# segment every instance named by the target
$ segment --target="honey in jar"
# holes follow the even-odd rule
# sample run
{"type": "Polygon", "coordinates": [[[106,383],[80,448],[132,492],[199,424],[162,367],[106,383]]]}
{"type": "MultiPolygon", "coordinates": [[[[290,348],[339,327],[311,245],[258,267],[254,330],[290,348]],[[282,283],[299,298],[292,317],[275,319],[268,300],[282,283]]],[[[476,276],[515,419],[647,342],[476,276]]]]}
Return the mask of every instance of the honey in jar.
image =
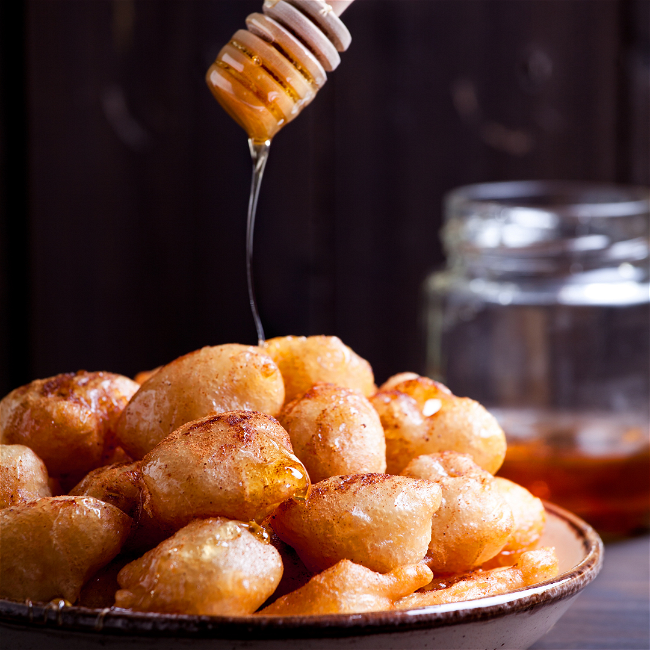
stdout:
{"type": "Polygon", "coordinates": [[[571,509],[606,534],[628,534],[648,527],[650,508],[649,424],[650,372],[650,299],[648,240],[650,201],[649,189],[566,182],[508,182],[463,187],[447,196],[443,238],[448,254],[448,267],[427,278],[428,375],[447,384],[455,394],[475,398],[494,413],[507,434],[508,452],[500,474],[529,488],[534,494],[571,509]]]}
{"type": "Polygon", "coordinates": [[[604,535],[615,536],[644,531],[650,526],[650,449],[648,445],[647,422],[620,415],[590,413],[582,415],[495,409],[495,413],[507,433],[508,447],[506,458],[499,475],[523,485],[536,496],[564,507],[587,520],[604,535]]]}

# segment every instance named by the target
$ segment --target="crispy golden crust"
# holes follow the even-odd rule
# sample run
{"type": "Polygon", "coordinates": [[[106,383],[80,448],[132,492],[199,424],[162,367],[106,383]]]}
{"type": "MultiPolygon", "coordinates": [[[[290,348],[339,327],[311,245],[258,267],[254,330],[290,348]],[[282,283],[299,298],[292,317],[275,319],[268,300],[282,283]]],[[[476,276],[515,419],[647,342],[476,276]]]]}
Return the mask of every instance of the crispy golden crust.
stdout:
{"type": "Polygon", "coordinates": [[[117,424],[117,432],[120,445],[135,459],[140,459],[165,437],[182,425],[214,413],[236,410],[258,411],[276,416],[284,403],[284,387],[281,374],[273,360],[261,348],[236,344],[228,344],[214,347],[206,347],[176,359],[156,372],[145,382],[124,411],[117,424]]]}
{"type": "Polygon", "coordinates": [[[149,505],[155,517],[163,523],[179,528],[195,517],[223,516],[233,519],[262,521],[283,501],[295,495],[304,497],[308,493],[310,482],[305,468],[293,454],[289,437],[276,420],[265,414],[246,411],[235,411],[210,416],[184,425],[168,436],[143,458],[141,470],[143,479],[150,494],[149,505]]]}
{"type": "Polygon", "coordinates": [[[49,484],[47,469],[41,459],[30,449],[22,445],[0,445],[0,508],[6,507],[35,500],[44,497],[52,496],[49,484]]]}
{"type": "Polygon", "coordinates": [[[525,551],[532,550],[539,540],[544,530],[546,519],[546,513],[542,501],[538,498],[533,496],[528,490],[509,480],[501,477],[495,477],[496,486],[512,510],[514,519],[514,529],[500,553],[483,565],[484,569],[513,565],[525,551]]]}
{"type": "Polygon", "coordinates": [[[514,567],[478,571],[460,576],[436,579],[422,591],[407,596],[395,603],[395,609],[409,609],[469,600],[502,594],[551,579],[558,574],[558,561],[553,548],[546,548],[535,551],[525,552],[514,567]]]}
{"type": "Polygon", "coordinates": [[[250,532],[250,527],[244,523],[221,518],[195,520],[139,559],[125,566],[117,576],[121,589],[116,594],[116,606],[137,610],[176,614],[213,615],[245,615],[253,613],[276,589],[282,574],[282,562],[276,549],[250,532]]]}
{"type": "Polygon", "coordinates": [[[137,516],[141,499],[141,492],[139,462],[108,465],[91,471],[68,493],[73,496],[90,496],[117,507],[133,519],[137,516]]]}
{"type": "Polygon", "coordinates": [[[286,501],[280,506],[272,519],[273,528],[280,538],[295,548],[305,565],[312,571],[321,571],[345,558],[379,572],[388,572],[400,566],[419,562],[425,555],[431,537],[431,517],[440,504],[441,492],[438,486],[428,481],[382,474],[365,474],[329,478],[314,485],[310,496],[306,502],[286,501]]]}
{"type": "Polygon", "coordinates": [[[87,472],[101,465],[106,449],[113,445],[113,433],[117,419],[133,394],[137,391],[138,385],[128,378],[111,373],[79,371],[32,382],[9,393],[0,403],[0,441],[4,444],[22,444],[31,448],[44,462],[50,475],[76,482],[87,472]]]}
{"type": "Polygon", "coordinates": [[[294,452],[306,467],[311,479],[315,483],[331,476],[364,473],[382,473],[386,470],[384,432],[377,414],[367,399],[358,392],[329,384],[318,384],[285,406],[279,417],[280,422],[290,435],[294,452]]]}
{"type": "Polygon", "coordinates": [[[418,453],[422,446],[424,418],[416,402],[412,397],[395,390],[379,391],[369,399],[378,414],[385,434],[387,472],[391,474],[398,474],[418,453]]]}
{"type": "MultiPolygon", "coordinates": [[[[505,434],[493,416],[477,402],[468,398],[454,397],[446,386],[425,377],[408,378],[403,381],[399,375],[385,382],[391,389],[378,391],[370,400],[379,414],[386,434],[387,456],[387,471],[398,474],[414,456],[445,451],[453,451],[469,454],[480,467],[493,474],[499,469],[505,456],[506,445],[505,434]]],[[[410,373],[403,373],[402,377],[410,377],[410,373]]]]}
{"type": "Polygon", "coordinates": [[[305,337],[287,336],[267,340],[263,349],[274,359],[282,374],[285,386],[285,402],[289,402],[318,383],[330,383],[338,386],[355,389],[368,398],[375,391],[374,378],[370,364],[342,343],[339,338],[332,336],[317,336],[305,337]]]}
{"type": "Polygon", "coordinates": [[[392,376],[387,380],[379,387],[379,391],[389,391],[394,389],[394,387],[403,382],[414,379],[418,379],[420,377],[417,373],[411,372],[402,372],[392,376]]]}
{"type": "Polygon", "coordinates": [[[344,614],[386,610],[392,609],[395,601],[402,598],[428,583],[432,576],[431,572],[425,565],[419,564],[399,567],[386,574],[377,573],[365,567],[346,560],[342,560],[334,566],[313,577],[307,584],[295,591],[278,599],[272,604],[259,612],[260,615],[273,616],[297,616],[327,614],[344,614]]]}
{"type": "Polygon", "coordinates": [[[249,615],[262,605],[262,614],[283,616],[348,613],[416,607],[504,593],[554,576],[558,563],[551,549],[532,552],[546,523],[542,503],[521,487],[491,475],[503,461],[506,436],[489,413],[473,400],[456,397],[443,385],[410,372],[394,375],[376,392],[371,367],[334,336],[272,338],[262,348],[233,344],[200,349],[138,378],[142,386],[116,374],[80,372],[33,382],[0,400],[0,442],[21,442],[44,450],[52,475],[29,447],[0,446],[0,515],[0,597],[41,600],[61,597],[91,607],[121,607],[172,614],[249,615]],[[35,500],[52,489],[63,493],[78,482],[68,497],[35,500]]]}
{"type": "Polygon", "coordinates": [[[432,517],[432,528],[431,539],[425,560],[434,573],[459,573],[473,570],[500,552],[514,529],[514,521],[511,509],[499,490],[494,478],[475,464],[468,455],[462,455],[451,451],[438,454],[424,455],[416,458],[403,470],[402,475],[434,481],[442,488],[442,504],[432,517]]]}
{"type": "Polygon", "coordinates": [[[538,541],[543,532],[546,519],[546,513],[541,499],[535,497],[526,489],[507,479],[500,477],[495,477],[495,482],[500,492],[512,510],[515,521],[515,528],[503,551],[514,551],[527,548],[538,541]]]}
{"type": "Polygon", "coordinates": [[[32,502],[0,510],[0,596],[14,600],[48,601],[58,596],[74,603],[87,579],[116,556],[129,534],[131,519],[117,508],[90,497],[61,496],[45,498],[32,502]]]}

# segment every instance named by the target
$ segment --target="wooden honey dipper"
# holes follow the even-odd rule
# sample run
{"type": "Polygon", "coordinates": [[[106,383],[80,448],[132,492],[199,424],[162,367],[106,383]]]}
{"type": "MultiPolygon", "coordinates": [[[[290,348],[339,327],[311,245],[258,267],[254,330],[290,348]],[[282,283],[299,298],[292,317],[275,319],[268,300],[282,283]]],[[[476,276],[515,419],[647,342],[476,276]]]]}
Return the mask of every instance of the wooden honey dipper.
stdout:
{"type": "Polygon", "coordinates": [[[251,142],[257,144],[268,143],[283,126],[293,120],[314,98],[327,79],[327,72],[333,71],[340,62],[339,52],[345,51],[350,45],[351,35],[339,17],[354,0],[334,0],[328,4],[322,0],[265,0],[262,13],[252,13],[246,20],[247,29],[237,31],[228,44],[224,46],[206,74],[206,82],[220,104],[247,133],[251,142]]]}
{"type": "Polygon", "coordinates": [[[206,74],[206,81],[211,91],[222,106],[247,133],[253,168],[247,219],[246,248],[246,264],[249,301],[257,332],[258,344],[263,347],[265,338],[254,292],[252,266],[254,226],[260,188],[272,138],[286,124],[295,118],[314,98],[327,79],[327,72],[334,70],[340,62],[339,52],[347,49],[351,41],[350,33],[339,17],[354,0],[331,0],[329,4],[322,0],[265,0],[262,13],[253,13],[246,18],[247,30],[238,30],[228,44],[224,46],[206,74]]]}

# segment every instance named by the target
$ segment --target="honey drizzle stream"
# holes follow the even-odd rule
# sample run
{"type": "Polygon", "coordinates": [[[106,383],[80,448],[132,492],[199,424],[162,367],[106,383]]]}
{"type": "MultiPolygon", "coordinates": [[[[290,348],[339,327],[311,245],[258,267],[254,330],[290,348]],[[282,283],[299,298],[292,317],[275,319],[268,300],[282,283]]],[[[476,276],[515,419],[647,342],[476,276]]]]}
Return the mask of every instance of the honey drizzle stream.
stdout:
{"type": "Polygon", "coordinates": [[[265,341],[265,337],[257,306],[254,290],[252,270],[253,243],[255,219],[261,182],[268,157],[271,141],[257,142],[250,138],[249,147],[253,164],[253,168],[249,201],[248,210],[246,244],[246,260],[249,301],[254,321],[258,339],[258,345],[262,346],[265,341]]]}

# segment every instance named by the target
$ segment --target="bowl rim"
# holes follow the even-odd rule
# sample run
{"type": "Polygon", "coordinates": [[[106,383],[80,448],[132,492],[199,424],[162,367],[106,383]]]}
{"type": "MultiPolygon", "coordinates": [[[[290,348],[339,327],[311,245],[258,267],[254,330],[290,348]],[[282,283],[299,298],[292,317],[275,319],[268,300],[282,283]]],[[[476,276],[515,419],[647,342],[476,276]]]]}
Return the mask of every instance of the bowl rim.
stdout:
{"type": "Polygon", "coordinates": [[[530,612],[573,597],[597,576],[602,566],[604,554],[603,542],[596,531],[579,517],[556,505],[544,501],[546,511],[566,523],[581,542],[585,555],[577,565],[552,579],[500,595],[442,605],[429,606],[418,609],[359,613],[284,617],[274,616],[244,616],[230,617],[164,614],[148,612],[138,612],[117,608],[94,609],[78,606],[60,606],[54,601],[48,604],[0,600],[0,624],[32,629],[54,629],[77,632],[138,637],[217,638],[233,640],[261,638],[274,639],[364,636],[444,627],[499,618],[513,613],[530,612]]]}

